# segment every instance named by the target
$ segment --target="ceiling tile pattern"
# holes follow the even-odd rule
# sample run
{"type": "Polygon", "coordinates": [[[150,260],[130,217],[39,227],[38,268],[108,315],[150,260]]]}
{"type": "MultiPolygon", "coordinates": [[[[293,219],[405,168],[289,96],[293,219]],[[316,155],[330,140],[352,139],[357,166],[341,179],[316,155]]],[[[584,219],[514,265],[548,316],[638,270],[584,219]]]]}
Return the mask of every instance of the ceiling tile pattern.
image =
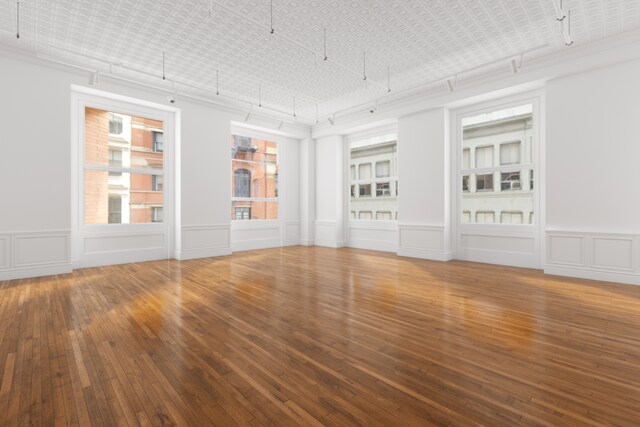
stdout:
{"type": "MultiPolygon", "coordinates": [[[[547,46],[530,55],[539,56],[566,49],[551,0],[273,0],[273,23],[275,34],[270,34],[270,0],[21,0],[21,46],[64,59],[89,62],[89,56],[149,73],[138,78],[161,84],[162,51],[166,53],[166,77],[181,82],[194,86],[183,89],[205,95],[215,94],[217,69],[221,93],[257,103],[258,85],[262,85],[262,103],[292,114],[294,96],[298,115],[309,121],[315,120],[317,107],[321,118],[354,105],[387,101],[409,90],[532,48],[547,46]],[[323,28],[327,30],[328,61],[323,60],[323,28]],[[391,73],[391,94],[386,91],[388,68],[391,73]],[[366,81],[363,57],[366,52],[366,81]]],[[[564,0],[564,7],[572,13],[572,36],[577,45],[640,27],[640,0],[564,0]]],[[[16,1],[0,0],[0,41],[15,44],[16,1]]]]}

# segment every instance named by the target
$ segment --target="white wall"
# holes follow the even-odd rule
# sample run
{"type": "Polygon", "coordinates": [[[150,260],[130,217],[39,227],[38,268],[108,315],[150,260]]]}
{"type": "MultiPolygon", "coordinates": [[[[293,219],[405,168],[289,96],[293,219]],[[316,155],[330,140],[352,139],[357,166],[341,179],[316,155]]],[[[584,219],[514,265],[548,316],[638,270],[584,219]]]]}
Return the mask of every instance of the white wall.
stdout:
{"type": "Polygon", "coordinates": [[[640,190],[638,173],[640,161],[640,134],[637,129],[640,118],[640,59],[550,81],[547,86],[547,185],[546,272],[635,283],[640,283],[640,190]]]}
{"type": "Polygon", "coordinates": [[[300,244],[307,246],[314,244],[315,221],[316,183],[315,157],[316,147],[315,141],[311,138],[306,138],[300,141],[300,160],[299,164],[300,184],[300,244]]]}
{"type": "MultiPolygon", "coordinates": [[[[89,73],[8,51],[0,53],[0,91],[10,102],[0,103],[1,130],[0,135],[0,248],[0,279],[6,279],[59,273],[71,271],[72,262],[70,237],[72,212],[71,199],[71,84],[88,86],[89,73]]],[[[179,98],[175,106],[181,110],[179,162],[177,166],[179,192],[175,254],[180,259],[231,254],[230,223],[230,191],[231,185],[229,148],[230,120],[242,120],[244,114],[220,108],[208,103],[179,98]]],[[[160,104],[168,104],[165,93],[103,77],[97,89],[160,104]]],[[[293,193],[284,212],[295,221],[299,205],[296,183],[291,186],[293,193]]],[[[290,155],[293,162],[298,158],[297,147],[290,155]]]]}
{"type": "Polygon", "coordinates": [[[440,260],[451,260],[449,213],[450,209],[449,134],[449,111],[443,107],[401,117],[398,124],[399,224],[399,242],[398,255],[440,260]]]}
{"type": "Polygon", "coordinates": [[[316,161],[315,165],[316,175],[316,214],[314,236],[315,234],[315,244],[319,246],[338,247],[345,246],[346,237],[345,230],[346,211],[345,210],[347,193],[344,178],[346,166],[344,137],[337,135],[318,139],[316,143],[316,161]]]}

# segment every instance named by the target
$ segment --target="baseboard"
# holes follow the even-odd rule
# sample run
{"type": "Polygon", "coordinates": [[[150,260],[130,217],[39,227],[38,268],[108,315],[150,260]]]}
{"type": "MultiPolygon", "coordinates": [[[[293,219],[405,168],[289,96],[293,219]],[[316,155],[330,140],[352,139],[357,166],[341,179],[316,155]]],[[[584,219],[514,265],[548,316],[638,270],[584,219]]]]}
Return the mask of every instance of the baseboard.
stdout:
{"type": "Polygon", "coordinates": [[[397,255],[403,257],[415,258],[446,262],[453,259],[453,253],[447,252],[432,251],[420,249],[409,249],[405,248],[398,250],[397,255]]]}
{"type": "Polygon", "coordinates": [[[308,239],[301,239],[299,243],[302,246],[314,246],[315,244],[314,240],[308,239]]]}
{"type": "Polygon", "coordinates": [[[208,248],[197,250],[178,252],[174,252],[174,258],[181,261],[186,260],[206,258],[225,256],[231,255],[232,253],[231,248],[227,247],[221,248],[208,248]]]}
{"type": "Polygon", "coordinates": [[[640,275],[591,270],[576,268],[545,265],[544,270],[545,274],[576,278],[619,283],[634,285],[640,285],[640,275]]]}
{"type": "Polygon", "coordinates": [[[68,274],[72,272],[72,264],[65,264],[63,265],[46,267],[42,267],[19,269],[0,271],[0,281],[30,278],[64,274],[68,274]]]}

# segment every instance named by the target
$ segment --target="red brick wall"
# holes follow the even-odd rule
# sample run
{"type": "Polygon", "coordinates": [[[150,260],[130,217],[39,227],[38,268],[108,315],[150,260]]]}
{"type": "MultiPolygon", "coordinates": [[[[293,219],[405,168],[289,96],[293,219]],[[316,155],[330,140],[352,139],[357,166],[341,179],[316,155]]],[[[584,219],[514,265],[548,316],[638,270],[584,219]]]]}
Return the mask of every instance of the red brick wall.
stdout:
{"type": "MultiPolygon", "coordinates": [[[[85,160],[86,164],[97,165],[108,165],[108,143],[109,121],[108,112],[90,108],[85,108],[85,160]]],[[[85,224],[103,224],[108,222],[108,172],[87,171],[85,175],[84,183],[85,189],[84,206],[85,224]]]]}
{"type": "MultiPolygon", "coordinates": [[[[235,171],[238,169],[246,169],[251,172],[250,193],[250,198],[272,198],[276,196],[276,184],[275,175],[278,171],[277,166],[272,163],[277,161],[277,155],[274,153],[277,146],[274,142],[255,138],[251,140],[251,146],[256,148],[256,152],[237,152],[236,159],[248,160],[257,163],[232,162],[232,184],[235,178],[235,171]],[[275,170],[267,169],[275,166],[275,170]],[[267,166],[267,161],[270,162],[267,166]]],[[[231,217],[235,220],[235,208],[239,206],[247,207],[251,207],[251,219],[278,219],[278,203],[274,202],[250,202],[233,202],[231,217]]],[[[231,147],[234,148],[234,138],[232,134],[231,139],[231,147]]]]}

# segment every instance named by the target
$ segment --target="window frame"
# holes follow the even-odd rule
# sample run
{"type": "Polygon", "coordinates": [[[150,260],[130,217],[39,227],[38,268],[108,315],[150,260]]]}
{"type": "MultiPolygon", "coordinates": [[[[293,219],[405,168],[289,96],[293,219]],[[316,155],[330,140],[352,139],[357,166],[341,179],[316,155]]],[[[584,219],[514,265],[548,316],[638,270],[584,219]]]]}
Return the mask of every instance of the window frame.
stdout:
{"type": "MultiPolygon", "coordinates": [[[[538,175],[535,171],[541,168],[540,161],[541,140],[540,135],[541,118],[540,109],[540,96],[536,94],[532,96],[514,97],[504,102],[490,102],[479,105],[472,109],[467,109],[463,112],[456,115],[456,143],[452,144],[454,164],[453,171],[456,185],[454,190],[456,230],[473,228],[502,230],[507,231],[528,230],[533,231],[539,228],[542,222],[540,197],[538,179],[538,175]],[[501,145],[524,141],[509,139],[494,144],[493,167],[476,168],[475,162],[470,162],[469,168],[464,168],[463,162],[464,158],[463,150],[469,147],[464,147],[462,120],[485,113],[489,113],[523,105],[532,105],[533,124],[531,132],[533,137],[531,149],[532,153],[531,161],[514,164],[501,165],[501,145]],[[523,185],[522,172],[526,170],[533,171],[533,179],[534,187],[530,189],[533,199],[534,223],[528,223],[524,221],[524,211],[522,224],[503,224],[496,222],[492,224],[482,223],[463,223],[463,197],[470,194],[471,191],[463,191],[463,176],[469,176],[469,190],[472,188],[472,176],[493,174],[493,190],[476,190],[476,193],[488,193],[493,192],[501,194],[502,174],[517,172],[521,174],[521,186],[523,185]],[[496,175],[500,175],[500,179],[496,180],[496,175]]],[[[489,146],[482,143],[473,148],[473,150],[489,146]]],[[[495,212],[495,220],[499,220],[500,211],[495,212]]],[[[503,192],[512,195],[518,192],[511,190],[503,192]]],[[[475,219],[475,213],[471,212],[471,217],[475,219]]],[[[475,189],[476,181],[474,176],[473,180],[475,189]]],[[[523,149],[521,144],[521,161],[523,149]]]]}
{"type": "Polygon", "coordinates": [[[261,139],[274,143],[276,146],[276,171],[274,175],[274,179],[276,183],[275,193],[275,197],[259,198],[251,196],[254,176],[250,173],[249,186],[249,197],[237,197],[234,193],[234,184],[233,163],[236,162],[247,164],[267,165],[269,163],[238,159],[233,159],[230,155],[230,163],[232,180],[230,189],[231,197],[231,204],[233,207],[233,202],[268,202],[277,203],[278,209],[278,217],[274,219],[246,219],[236,220],[235,209],[231,211],[233,215],[231,220],[232,224],[258,224],[279,223],[283,215],[281,209],[280,194],[282,190],[278,187],[282,181],[281,173],[282,173],[281,167],[282,149],[283,145],[281,140],[275,136],[266,134],[258,134],[240,127],[232,126],[230,135],[234,138],[234,141],[238,139],[244,140],[261,139]]]}

